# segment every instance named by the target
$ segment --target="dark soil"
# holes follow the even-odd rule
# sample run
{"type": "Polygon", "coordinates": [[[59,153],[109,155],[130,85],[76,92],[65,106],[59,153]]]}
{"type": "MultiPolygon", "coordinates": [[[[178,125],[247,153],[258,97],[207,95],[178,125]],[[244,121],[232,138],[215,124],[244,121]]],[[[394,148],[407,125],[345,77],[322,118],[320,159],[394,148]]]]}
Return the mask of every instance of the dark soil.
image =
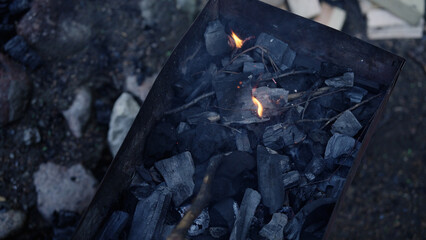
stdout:
{"type": "MultiPolygon", "coordinates": [[[[0,208],[22,209],[27,212],[28,219],[24,230],[13,239],[45,239],[51,236],[50,224],[44,221],[38,213],[36,206],[36,195],[32,181],[33,174],[41,163],[49,161],[64,165],[70,165],[82,162],[100,181],[112,158],[107,148],[106,139],[109,121],[96,116],[100,110],[93,106],[91,118],[81,139],[73,137],[61,112],[70,105],[76,89],[83,84],[92,90],[94,101],[101,101],[107,109],[111,109],[114,101],[123,90],[124,71],[136,72],[143,78],[159,70],[162,64],[191,22],[188,18],[180,16],[181,21],[169,21],[170,25],[146,26],[141,18],[137,1],[89,1],[88,6],[81,6],[75,1],[65,4],[60,2],[50,5],[44,0],[50,9],[68,14],[53,16],[55,21],[64,21],[71,19],[92,23],[92,31],[89,38],[78,44],[73,52],[58,54],[62,45],[46,47],[47,43],[55,43],[56,34],[32,43],[44,60],[42,67],[29,73],[33,86],[32,98],[23,118],[0,129],[0,196],[6,199],[0,202],[0,208]],[[22,140],[22,131],[31,127],[37,127],[41,135],[41,142],[27,147],[22,140]]],[[[413,40],[372,41],[372,43],[406,58],[407,63],[392,94],[382,121],[376,131],[358,173],[344,199],[332,233],[332,239],[424,239],[426,232],[426,138],[426,90],[425,53],[426,39],[413,40]]],[[[367,40],[365,33],[365,22],[355,1],[339,1],[349,14],[344,30],[348,34],[367,40]]]]}

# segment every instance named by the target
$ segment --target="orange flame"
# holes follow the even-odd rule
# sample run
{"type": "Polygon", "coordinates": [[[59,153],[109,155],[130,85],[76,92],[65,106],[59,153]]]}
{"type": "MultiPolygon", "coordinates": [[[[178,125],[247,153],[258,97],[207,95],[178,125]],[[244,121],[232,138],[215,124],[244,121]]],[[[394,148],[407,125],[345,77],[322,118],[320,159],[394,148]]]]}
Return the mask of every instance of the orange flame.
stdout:
{"type": "Polygon", "coordinates": [[[230,40],[231,45],[237,48],[241,48],[243,46],[244,42],[244,41],[237,36],[232,30],[231,32],[231,36],[227,36],[229,37],[229,42],[230,40]]]}
{"type": "Polygon", "coordinates": [[[263,113],[263,107],[261,103],[254,97],[252,95],[252,100],[253,102],[257,107],[258,108],[257,111],[259,117],[262,117],[263,113]]]}

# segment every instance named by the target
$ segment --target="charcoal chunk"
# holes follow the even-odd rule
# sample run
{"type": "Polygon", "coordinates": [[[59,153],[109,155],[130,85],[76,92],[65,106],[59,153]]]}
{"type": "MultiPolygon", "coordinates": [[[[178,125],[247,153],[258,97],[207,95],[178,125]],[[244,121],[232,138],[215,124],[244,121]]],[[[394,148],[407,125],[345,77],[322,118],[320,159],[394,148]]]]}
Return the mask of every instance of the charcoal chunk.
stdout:
{"type": "Polygon", "coordinates": [[[265,130],[263,137],[263,142],[265,146],[274,150],[278,150],[284,147],[284,146],[288,146],[299,143],[305,139],[306,135],[293,124],[286,124],[280,123],[282,124],[277,124],[272,126],[268,126],[265,130]]]}
{"type": "Polygon", "coordinates": [[[191,129],[189,125],[185,122],[180,122],[177,128],[177,133],[180,134],[186,131],[191,129]]]}
{"type": "Polygon", "coordinates": [[[222,63],[225,69],[225,70],[229,71],[240,72],[242,69],[244,64],[246,63],[250,63],[254,62],[254,59],[250,57],[250,56],[246,54],[243,54],[241,55],[233,61],[231,63],[228,59],[228,62],[224,61],[222,63]]]}
{"type": "Polygon", "coordinates": [[[6,53],[7,53],[15,60],[22,63],[23,64],[28,67],[32,70],[34,70],[39,66],[40,66],[42,61],[35,51],[30,48],[25,40],[22,36],[17,35],[11,39],[4,45],[4,49],[6,53]]]}
{"type": "Polygon", "coordinates": [[[324,159],[331,158],[337,158],[344,154],[350,154],[352,149],[354,148],[356,140],[351,137],[340,134],[339,133],[335,133],[329,140],[327,144],[324,159]]]}
{"type": "Polygon", "coordinates": [[[353,103],[359,103],[362,101],[363,97],[367,95],[368,91],[362,88],[354,86],[354,87],[345,92],[345,96],[353,103]]]}
{"type": "Polygon", "coordinates": [[[240,130],[240,131],[236,133],[236,145],[238,150],[241,151],[251,153],[252,151],[249,138],[248,135],[247,130],[243,129],[240,130]]]}
{"type": "Polygon", "coordinates": [[[281,213],[274,213],[271,220],[268,224],[263,227],[259,233],[261,236],[269,240],[282,240],[283,238],[283,231],[288,221],[288,217],[285,214],[281,213]]]}
{"type": "Polygon", "coordinates": [[[152,195],[143,201],[139,201],[136,207],[133,219],[128,238],[129,240],[148,239],[158,239],[161,234],[166,214],[170,204],[172,195],[171,191],[163,185],[159,185],[152,195]]]}
{"type": "Polygon", "coordinates": [[[125,212],[121,211],[114,211],[109,218],[106,224],[105,224],[97,238],[97,240],[118,240],[120,234],[123,230],[126,225],[129,218],[129,214],[125,212]]]}
{"type": "MultiPolygon", "coordinates": [[[[262,47],[266,51],[263,55],[268,54],[277,66],[283,66],[284,70],[290,67],[294,59],[295,55],[291,49],[289,50],[288,44],[272,36],[265,33],[261,33],[257,38],[256,45],[262,47]]],[[[255,51],[258,59],[262,59],[262,50],[257,48],[255,51]]]]}
{"type": "Polygon", "coordinates": [[[328,181],[323,182],[319,184],[318,185],[318,189],[323,192],[327,194],[327,197],[337,200],[338,197],[342,191],[346,181],[346,179],[338,176],[336,175],[334,175],[330,177],[328,181]]]}
{"type": "Polygon", "coordinates": [[[263,63],[245,62],[244,61],[243,72],[246,73],[251,73],[255,75],[258,75],[264,72],[265,71],[265,67],[263,63]]]}
{"type": "Polygon", "coordinates": [[[289,91],[286,90],[282,88],[259,87],[254,90],[253,91],[253,95],[262,105],[266,115],[268,112],[268,116],[278,115],[281,111],[279,111],[288,102],[288,97],[289,91]],[[273,110],[279,110],[275,113],[270,111],[273,110]]]}
{"type": "Polygon", "coordinates": [[[272,214],[277,210],[281,208],[284,203],[285,193],[284,182],[280,181],[283,177],[283,172],[289,168],[289,161],[288,157],[284,156],[278,154],[272,150],[259,145],[257,148],[257,164],[258,182],[259,190],[262,196],[262,203],[269,208],[269,212],[272,214]]]}
{"type": "Polygon", "coordinates": [[[300,175],[298,171],[294,170],[284,174],[282,177],[282,181],[284,185],[284,188],[287,189],[298,185],[300,180],[300,175]]]}
{"type": "Polygon", "coordinates": [[[215,56],[221,55],[231,50],[230,46],[228,44],[228,36],[225,32],[225,28],[224,27],[219,20],[215,20],[208,23],[208,25],[204,34],[205,41],[206,47],[207,50],[210,55],[215,56]]]}
{"type": "Polygon", "coordinates": [[[296,57],[296,52],[294,51],[289,47],[288,47],[284,54],[282,59],[281,64],[279,67],[282,71],[284,71],[292,67],[294,61],[296,57]]]}
{"type": "Polygon", "coordinates": [[[352,87],[354,82],[354,73],[352,72],[348,72],[346,73],[345,73],[341,76],[327,79],[326,81],[325,79],[325,83],[327,86],[338,87],[352,87]]]}
{"type": "Polygon", "coordinates": [[[211,217],[211,221],[210,226],[214,226],[218,227],[219,226],[223,227],[226,226],[230,230],[232,229],[235,221],[235,215],[233,209],[235,202],[232,198],[227,198],[215,204],[210,208],[209,212],[211,217]]]}
{"type": "Polygon", "coordinates": [[[322,173],[325,168],[325,166],[324,159],[320,156],[314,156],[313,158],[305,170],[305,177],[310,181],[316,180],[315,179],[316,177],[322,173]]]}
{"type": "Polygon", "coordinates": [[[334,133],[339,133],[352,137],[358,133],[358,132],[362,127],[361,125],[351,111],[347,110],[335,121],[335,122],[332,126],[331,132],[334,133]]]}
{"type": "Polygon", "coordinates": [[[231,233],[230,240],[241,240],[246,239],[250,226],[252,220],[256,209],[261,199],[261,195],[256,191],[252,189],[248,188],[245,192],[243,199],[241,203],[241,206],[238,212],[233,229],[231,233]]]}
{"type": "Polygon", "coordinates": [[[245,152],[235,151],[231,153],[224,155],[223,158],[224,158],[216,173],[217,176],[223,176],[232,179],[236,177],[242,173],[242,172],[251,170],[255,168],[256,164],[256,162],[252,156],[245,152]]]}
{"type": "Polygon", "coordinates": [[[173,193],[173,201],[176,207],[180,205],[189,197],[193,194],[194,186],[193,176],[195,171],[195,169],[191,154],[190,152],[185,152],[167,159],[156,162],[155,166],[164,178],[167,185],[173,193]]]}

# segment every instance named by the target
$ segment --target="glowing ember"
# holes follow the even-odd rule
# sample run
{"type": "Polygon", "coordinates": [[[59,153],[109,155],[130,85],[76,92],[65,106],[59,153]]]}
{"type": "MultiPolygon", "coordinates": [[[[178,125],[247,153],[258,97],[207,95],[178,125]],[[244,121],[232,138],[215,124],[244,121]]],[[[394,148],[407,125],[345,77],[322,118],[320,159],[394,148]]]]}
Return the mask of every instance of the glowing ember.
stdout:
{"type": "Polygon", "coordinates": [[[244,42],[244,41],[237,36],[232,30],[231,32],[231,36],[228,36],[230,45],[237,48],[241,48],[243,46],[244,42]]]}
{"type": "Polygon", "coordinates": [[[257,111],[259,117],[262,117],[263,113],[263,107],[261,103],[254,97],[252,97],[252,100],[253,102],[257,107],[258,108],[257,111]]]}

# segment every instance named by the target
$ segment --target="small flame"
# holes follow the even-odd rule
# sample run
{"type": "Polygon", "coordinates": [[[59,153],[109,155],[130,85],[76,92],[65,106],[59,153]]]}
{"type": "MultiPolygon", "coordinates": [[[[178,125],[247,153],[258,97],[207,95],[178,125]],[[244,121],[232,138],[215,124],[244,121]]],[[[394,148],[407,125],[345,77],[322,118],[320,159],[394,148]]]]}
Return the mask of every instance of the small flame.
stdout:
{"type": "Polygon", "coordinates": [[[252,100],[253,102],[257,107],[258,108],[257,111],[259,117],[262,117],[263,113],[263,107],[261,103],[254,97],[252,97],[252,100]]]}
{"type": "Polygon", "coordinates": [[[227,36],[229,37],[230,44],[231,43],[230,45],[237,48],[241,48],[243,46],[244,42],[244,40],[240,39],[232,30],[231,32],[231,36],[227,36]]]}

